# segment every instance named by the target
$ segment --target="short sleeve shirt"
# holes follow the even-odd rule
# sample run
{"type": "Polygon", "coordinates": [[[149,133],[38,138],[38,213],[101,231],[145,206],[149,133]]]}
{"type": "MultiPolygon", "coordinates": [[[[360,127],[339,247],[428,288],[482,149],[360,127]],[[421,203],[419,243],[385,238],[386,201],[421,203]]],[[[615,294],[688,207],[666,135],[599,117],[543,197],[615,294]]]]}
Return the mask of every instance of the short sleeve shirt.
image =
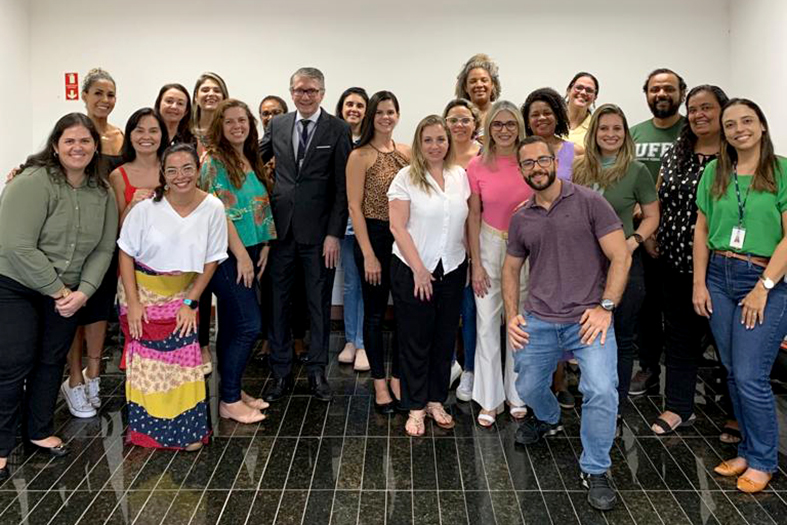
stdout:
{"type": "Polygon", "coordinates": [[[658,198],[655,186],[646,167],[638,161],[633,161],[624,176],[606,188],[597,189],[611,205],[622,222],[625,236],[628,238],[634,233],[633,216],[633,211],[636,204],[643,205],[654,203],[658,198]]]}
{"type": "Polygon", "coordinates": [[[636,125],[631,128],[631,134],[636,146],[636,158],[647,167],[652,177],[653,183],[657,182],[662,156],[669,151],[678,137],[685,121],[685,117],[681,117],[674,125],[668,128],[657,128],[653,123],[652,119],[644,121],[636,125]]]}
{"type": "Polygon", "coordinates": [[[764,257],[771,257],[776,247],[783,238],[782,214],[787,208],[787,159],[778,158],[775,173],[777,188],[776,193],[749,190],[753,175],[738,175],[738,182],[742,200],[745,204],[743,221],[742,225],[745,232],[742,250],[731,247],[732,231],[739,223],[739,206],[732,174],[728,175],[731,179],[724,195],[717,199],[711,193],[713,182],[716,176],[720,176],[716,171],[717,161],[713,161],[706,166],[697,190],[697,206],[707,218],[708,230],[708,245],[711,250],[734,251],[741,253],[764,257]]]}
{"type": "Polygon", "coordinates": [[[577,323],[586,309],[597,306],[601,301],[606,281],[608,261],[599,244],[599,239],[614,231],[622,229],[621,222],[610,204],[594,190],[563,180],[560,195],[548,210],[538,205],[533,197],[513,215],[509,230],[507,253],[512,256],[529,260],[529,290],[524,305],[526,311],[545,321],[560,323],[577,323]]]}
{"type": "Polygon", "coordinates": [[[467,168],[467,175],[472,193],[479,195],[482,203],[482,218],[485,223],[494,228],[503,231],[508,231],[510,219],[515,209],[532,195],[532,190],[525,182],[519,170],[514,156],[500,156],[496,158],[495,166],[491,167],[484,163],[482,156],[472,158],[467,168]]]}

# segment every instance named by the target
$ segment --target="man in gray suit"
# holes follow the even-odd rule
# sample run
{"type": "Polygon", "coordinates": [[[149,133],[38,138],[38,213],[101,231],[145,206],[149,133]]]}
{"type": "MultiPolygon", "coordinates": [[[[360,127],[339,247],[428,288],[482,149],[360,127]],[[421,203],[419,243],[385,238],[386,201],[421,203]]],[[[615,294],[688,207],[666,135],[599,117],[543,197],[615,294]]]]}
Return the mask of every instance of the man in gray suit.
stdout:
{"type": "Polygon", "coordinates": [[[296,264],[303,267],[310,318],[311,342],[305,364],[309,379],[310,392],[317,400],[330,401],[331,391],[324,374],[328,356],[331,298],[335,269],[339,259],[339,240],[343,237],[348,216],[345,182],[345,166],[352,147],[350,128],[345,122],[327,113],[320,106],[324,93],[324,76],[317,68],[300,68],[290,78],[290,91],[296,110],[271,120],[259,148],[263,163],[275,155],[274,187],[271,198],[273,214],[278,236],[272,246],[269,265],[272,284],[273,319],[270,332],[271,362],[274,380],[264,395],[267,400],[275,401],[289,394],[293,388],[290,319],[290,299],[296,264]]]}

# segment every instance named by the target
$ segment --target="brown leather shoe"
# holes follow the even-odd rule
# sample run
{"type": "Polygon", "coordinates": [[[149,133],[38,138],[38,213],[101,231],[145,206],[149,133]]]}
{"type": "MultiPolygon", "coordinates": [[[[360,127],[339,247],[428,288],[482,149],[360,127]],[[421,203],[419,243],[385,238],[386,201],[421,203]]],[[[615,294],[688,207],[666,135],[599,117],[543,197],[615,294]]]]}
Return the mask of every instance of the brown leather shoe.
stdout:
{"type": "Polygon", "coordinates": [[[768,484],[772,478],[772,474],[769,474],[767,480],[762,482],[758,482],[753,480],[748,477],[744,476],[739,477],[737,481],[737,488],[741,491],[747,493],[757,493],[763,491],[768,485],[768,484]]]}
{"type": "Polygon", "coordinates": [[[732,477],[739,476],[747,470],[748,466],[736,467],[732,466],[729,462],[724,461],[714,468],[714,472],[722,476],[727,477],[732,477]]]}

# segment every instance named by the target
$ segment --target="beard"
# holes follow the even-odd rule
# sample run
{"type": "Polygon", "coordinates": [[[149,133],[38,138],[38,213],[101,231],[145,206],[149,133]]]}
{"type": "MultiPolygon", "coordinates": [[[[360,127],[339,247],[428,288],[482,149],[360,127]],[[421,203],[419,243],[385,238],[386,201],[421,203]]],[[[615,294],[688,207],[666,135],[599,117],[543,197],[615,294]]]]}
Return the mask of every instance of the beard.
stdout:
{"type": "Polygon", "coordinates": [[[664,119],[674,116],[679,111],[680,104],[675,102],[672,98],[661,98],[649,103],[649,107],[652,113],[655,118],[664,119]],[[659,107],[659,102],[667,102],[669,103],[667,107],[659,107]]]}
{"type": "Polygon", "coordinates": [[[533,172],[528,176],[524,178],[525,182],[529,186],[535,191],[542,191],[547,189],[555,182],[556,178],[556,171],[554,168],[549,171],[542,169],[533,172]],[[536,184],[531,180],[535,176],[545,174],[543,173],[547,173],[548,177],[547,181],[542,184],[536,184]]]}

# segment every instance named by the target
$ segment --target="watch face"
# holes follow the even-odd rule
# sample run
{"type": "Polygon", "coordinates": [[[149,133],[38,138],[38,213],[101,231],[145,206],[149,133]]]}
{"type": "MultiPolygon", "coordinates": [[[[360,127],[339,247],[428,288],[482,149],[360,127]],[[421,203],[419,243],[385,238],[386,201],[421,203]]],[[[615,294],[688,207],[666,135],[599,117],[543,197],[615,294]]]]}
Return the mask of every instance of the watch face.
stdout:
{"type": "Polygon", "coordinates": [[[613,310],[615,305],[614,305],[613,301],[606,299],[601,302],[602,309],[603,308],[608,311],[612,311],[613,310]]]}

